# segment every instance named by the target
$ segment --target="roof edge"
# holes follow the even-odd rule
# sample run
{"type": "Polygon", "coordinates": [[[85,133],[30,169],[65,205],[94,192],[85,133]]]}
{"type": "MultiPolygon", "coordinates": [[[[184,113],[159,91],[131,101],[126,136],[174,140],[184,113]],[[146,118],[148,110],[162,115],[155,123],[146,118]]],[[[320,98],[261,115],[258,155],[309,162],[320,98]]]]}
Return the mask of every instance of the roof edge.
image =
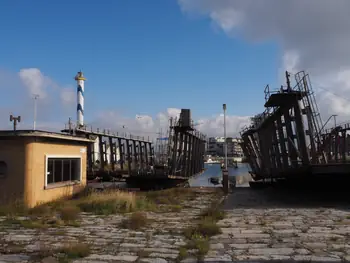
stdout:
{"type": "Polygon", "coordinates": [[[87,138],[85,138],[62,133],[53,132],[38,130],[15,130],[17,131],[11,130],[0,130],[0,138],[3,137],[39,137],[55,139],[62,140],[67,140],[85,142],[93,142],[95,141],[87,138]]]}

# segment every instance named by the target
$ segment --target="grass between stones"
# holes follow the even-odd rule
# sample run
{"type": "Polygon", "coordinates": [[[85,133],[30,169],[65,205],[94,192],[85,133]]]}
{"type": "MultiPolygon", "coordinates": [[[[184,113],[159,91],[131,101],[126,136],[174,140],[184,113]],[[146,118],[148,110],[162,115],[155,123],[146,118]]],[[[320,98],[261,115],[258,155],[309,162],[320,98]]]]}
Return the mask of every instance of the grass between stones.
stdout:
{"type": "Polygon", "coordinates": [[[121,221],[121,227],[130,229],[134,230],[138,230],[147,226],[150,220],[147,218],[146,214],[145,214],[141,212],[136,212],[132,214],[127,218],[121,221]]]}
{"type": "Polygon", "coordinates": [[[221,233],[221,229],[217,224],[218,221],[224,219],[225,213],[220,210],[220,204],[215,200],[207,209],[203,211],[197,219],[196,225],[186,228],[183,233],[187,240],[187,244],[180,248],[179,252],[178,261],[180,261],[188,256],[190,250],[194,251],[195,254],[198,260],[202,260],[209,250],[210,246],[209,241],[210,237],[217,235],[221,233]]]}
{"type": "Polygon", "coordinates": [[[80,258],[83,258],[89,256],[91,252],[91,249],[89,245],[82,243],[72,243],[64,246],[60,248],[54,249],[53,249],[46,247],[41,248],[41,249],[36,255],[32,257],[32,259],[37,260],[44,262],[51,262],[68,263],[80,258]],[[51,261],[48,259],[52,258],[52,260],[51,261]]]}
{"type": "MultiPolygon", "coordinates": [[[[57,227],[66,225],[73,226],[79,226],[80,212],[86,212],[101,215],[107,215],[121,213],[129,213],[142,211],[165,212],[181,212],[183,201],[194,199],[198,193],[194,190],[190,188],[174,188],[166,190],[145,192],[136,193],[114,190],[102,191],[102,192],[87,190],[72,199],[67,198],[44,204],[42,204],[30,209],[26,208],[21,202],[16,202],[0,207],[0,215],[7,216],[7,220],[3,221],[2,224],[16,224],[26,228],[42,228],[57,227]]],[[[131,224],[124,222],[125,226],[132,228],[142,223],[134,223],[132,216],[129,220],[131,224]]]]}

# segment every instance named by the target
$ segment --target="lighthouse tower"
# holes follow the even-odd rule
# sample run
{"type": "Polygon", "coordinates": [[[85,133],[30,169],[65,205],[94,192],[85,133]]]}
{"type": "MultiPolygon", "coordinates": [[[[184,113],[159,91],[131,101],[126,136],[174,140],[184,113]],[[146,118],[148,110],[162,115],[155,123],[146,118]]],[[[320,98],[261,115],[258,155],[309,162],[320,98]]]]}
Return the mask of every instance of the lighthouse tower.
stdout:
{"type": "Polygon", "coordinates": [[[79,71],[75,77],[75,79],[77,82],[77,126],[78,128],[84,125],[84,83],[86,79],[85,78],[83,74],[83,72],[79,71]]]}

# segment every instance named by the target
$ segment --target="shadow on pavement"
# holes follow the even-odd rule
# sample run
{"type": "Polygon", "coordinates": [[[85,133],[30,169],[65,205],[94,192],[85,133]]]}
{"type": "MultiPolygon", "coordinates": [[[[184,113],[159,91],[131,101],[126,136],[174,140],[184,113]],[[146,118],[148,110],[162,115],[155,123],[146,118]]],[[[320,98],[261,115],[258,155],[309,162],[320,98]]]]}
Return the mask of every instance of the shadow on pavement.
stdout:
{"type": "Polygon", "coordinates": [[[275,187],[271,186],[263,189],[253,189],[249,187],[236,187],[233,191],[227,198],[224,204],[224,209],[229,210],[237,208],[260,208],[264,209],[275,208],[335,208],[343,210],[350,210],[350,195],[349,191],[336,189],[326,191],[325,189],[320,190],[310,189],[297,189],[282,187],[275,187]]]}

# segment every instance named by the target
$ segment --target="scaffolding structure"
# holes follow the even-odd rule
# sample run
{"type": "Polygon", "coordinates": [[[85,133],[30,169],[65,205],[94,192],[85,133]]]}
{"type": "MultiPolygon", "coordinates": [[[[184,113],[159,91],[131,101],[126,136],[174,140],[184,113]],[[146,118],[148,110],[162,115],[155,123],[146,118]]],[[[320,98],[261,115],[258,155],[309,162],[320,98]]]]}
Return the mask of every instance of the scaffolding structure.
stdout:
{"type": "MultiPolygon", "coordinates": [[[[271,91],[268,84],[265,88],[265,110],[252,118],[251,126],[245,128],[241,131],[242,141],[242,148],[249,161],[252,171],[252,175],[255,180],[270,178],[275,178],[296,177],[300,175],[322,173],[327,170],[332,172],[333,170],[329,168],[331,164],[343,164],[347,162],[347,152],[348,144],[346,131],[349,130],[349,125],[337,126],[329,130],[323,130],[328,121],[323,124],[312,87],[309,75],[303,71],[294,74],[296,85],[292,86],[291,74],[286,71],[286,86],[283,86],[278,90],[271,91]]],[[[337,166],[337,173],[345,173],[350,171],[350,165],[337,166]]]]}

